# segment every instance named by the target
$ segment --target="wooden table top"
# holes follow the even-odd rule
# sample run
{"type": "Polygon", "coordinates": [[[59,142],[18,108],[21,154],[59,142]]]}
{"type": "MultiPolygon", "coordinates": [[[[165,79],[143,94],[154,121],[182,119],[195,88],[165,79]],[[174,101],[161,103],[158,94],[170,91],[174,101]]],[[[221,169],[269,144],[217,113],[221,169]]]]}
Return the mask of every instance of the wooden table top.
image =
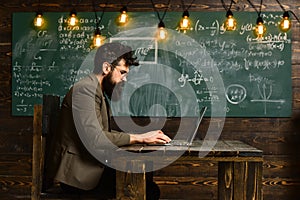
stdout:
{"type": "Polygon", "coordinates": [[[183,156],[197,156],[201,153],[205,153],[206,157],[262,157],[263,151],[249,145],[243,142],[235,140],[225,140],[211,141],[195,140],[191,146],[157,146],[142,144],[131,145],[123,147],[117,150],[119,153],[124,150],[128,152],[140,153],[155,152],[153,151],[159,152],[163,155],[171,154],[175,152],[183,152],[183,156]]]}

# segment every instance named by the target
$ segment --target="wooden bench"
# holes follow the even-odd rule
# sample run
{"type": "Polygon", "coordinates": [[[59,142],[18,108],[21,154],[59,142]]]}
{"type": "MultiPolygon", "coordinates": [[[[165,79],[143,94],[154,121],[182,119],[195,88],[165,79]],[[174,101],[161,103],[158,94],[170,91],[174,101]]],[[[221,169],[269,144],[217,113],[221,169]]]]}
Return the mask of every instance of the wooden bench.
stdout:
{"type": "MultiPolygon", "coordinates": [[[[235,200],[262,200],[262,151],[239,141],[218,141],[211,150],[200,149],[203,141],[196,141],[198,145],[185,149],[185,153],[175,162],[197,162],[200,160],[209,160],[218,161],[218,200],[226,199],[235,200]],[[208,155],[202,158],[197,155],[202,151],[208,151],[208,155]]],[[[61,191],[57,183],[47,175],[47,165],[52,163],[47,163],[47,150],[52,137],[56,130],[60,106],[60,100],[58,96],[44,95],[43,100],[43,105],[34,105],[33,132],[33,149],[32,172],[32,200],[45,199],[102,199],[96,195],[88,195],[84,196],[65,194],[61,191]]],[[[117,199],[128,199],[145,200],[145,173],[136,173],[117,171],[116,183],[117,193],[117,199]]],[[[168,155],[167,159],[172,159],[172,152],[181,151],[183,150],[177,147],[159,147],[143,145],[130,145],[122,148],[128,151],[139,153],[143,153],[151,151],[161,151],[161,156],[168,155]]],[[[142,168],[151,163],[150,161],[146,163],[138,159],[125,157],[121,153],[116,155],[115,161],[113,161],[115,165],[130,165],[134,168],[142,168]]],[[[146,158],[148,154],[141,154],[146,158]]]]}

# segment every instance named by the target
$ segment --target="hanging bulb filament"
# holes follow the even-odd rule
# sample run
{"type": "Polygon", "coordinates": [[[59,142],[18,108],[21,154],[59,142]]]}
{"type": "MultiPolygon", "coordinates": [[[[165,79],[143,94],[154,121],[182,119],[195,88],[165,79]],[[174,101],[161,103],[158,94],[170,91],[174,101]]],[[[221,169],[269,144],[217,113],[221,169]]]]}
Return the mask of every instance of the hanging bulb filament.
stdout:
{"type": "Polygon", "coordinates": [[[97,47],[98,47],[104,44],[105,37],[101,35],[101,32],[99,27],[97,27],[95,31],[93,42],[94,46],[97,47]]]}
{"type": "Polygon", "coordinates": [[[183,13],[182,18],[179,25],[179,30],[182,30],[185,34],[186,32],[186,31],[190,29],[191,23],[189,17],[189,13],[186,9],[183,13]]]}
{"type": "Polygon", "coordinates": [[[286,10],[283,14],[282,20],[281,21],[279,25],[280,30],[284,32],[288,32],[286,31],[290,30],[291,26],[291,22],[289,18],[289,14],[286,10]]]}
{"type": "Polygon", "coordinates": [[[120,14],[118,18],[118,24],[121,25],[125,25],[128,21],[128,15],[127,13],[128,11],[126,6],[125,6],[120,10],[120,14]]]}
{"type": "Polygon", "coordinates": [[[263,36],[266,32],[266,28],[263,22],[263,19],[259,16],[257,19],[256,28],[255,26],[254,33],[257,38],[262,38],[263,36]]]}
{"type": "Polygon", "coordinates": [[[34,20],[34,26],[39,27],[43,26],[44,22],[43,16],[41,12],[37,12],[36,16],[34,20]]]}
{"type": "Polygon", "coordinates": [[[164,21],[160,21],[158,25],[158,31],[157,36],[159,40],[163,40],[166,39],[167,35],[167,31],[165,30],[165,26],[163,22],[164,21]]]}
{"type": "Polygon", "coordinates": [[[233,16],[233,12],[232,14],[231,10],[228,10],[226,14],[227,19],[225,20],[224,25],[224,26],[227,31],[231,31],[236,30],[236,26],[237,24],[236,20],[233,16]]]}
{"type": "Polygon", "coordinates": [[[77,16],[77,14],[75,10],[72,10],[70,13],[70,18],[69,16],[68,24],[71,26],[75,26],[76,25],[78,21],[77,16]]]}

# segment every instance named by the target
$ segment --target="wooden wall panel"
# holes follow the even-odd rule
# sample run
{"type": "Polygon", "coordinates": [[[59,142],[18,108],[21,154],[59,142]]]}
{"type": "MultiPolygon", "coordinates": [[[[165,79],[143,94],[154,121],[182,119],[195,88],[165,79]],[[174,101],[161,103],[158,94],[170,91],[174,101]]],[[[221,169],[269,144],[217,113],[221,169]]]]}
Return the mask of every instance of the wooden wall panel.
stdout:
{"type": "Polygon", "coordinates": [[[0,164],[1,162],[0,169],[0,173],[1,175],[5,174],[7,176],[31,176],[32,162],[32,158],[31,154],[27,154],[29,153],[25,154],[13,154],[15,155],[9,154],[3,155],[2,153],[0,156],[0,164]]]}
{"type": "Polygon", "coordinates": [[[2,176],[4,175],[0,176],[0,186],[1,184],[0,191],[0,199],[12,200],[19,199],[30,199],[31,183],[31,176],[2,176]]]}
{"type": "MultiPolygon", "coordinates": [[[[0,93],[0,109],[2,106],[7,109],[7,107],[9,104],[11,100],[11,57],[9,56],[9,52],[11,52],[11,44],[7,42],[8,43],[1,43],[0,41],[0,67],[1,71],[0,76],[0,84],[1,88],[0,93]]],[[[0,34],[0,38],[2,38],[0,34]]],[[[1,29],[0,32],[2,32],[1,29]]],[[[1,116],[1,112],[0,114],[1,116]]]]}
{"type": "MultiPolygon", "coordinates": [[[[217,200],[217,180],[213,177],[207,177],[207,179],[203,180],[201,178],[187,179],[178,179],[174,178],[174,181],[160,180],[157,182],[161,189],[161,198],[180,199],[185,199],[191,200],[189,199],[202,200],[217,200]]],[[[299,181],[297,182],[292,179],[275,179],[263,179],[263,200],[297,200],[299,197],[299,193],[297,192],[299,188],[299,181]]]]}
{"type": "MultiPolygon", "coordinates": [[[[185,163],[179,163],[165,168],[155,172],[154,179],[160,187],[162,191],[162,197],[168,198],[177,197],[183,198],[192,194],[200,195],[200,199],[216,199],[217,182],[216,171],[217,166],[215,162],[205,161],[197,164],[185,163]],[[182,193],[180,189],[185,189],[186,193],[182,193]],[[192,188],[188,186],[192,184],[192,188]]],[[[286,157],[280,156],[276,157],[270,156],[264,156],[264,163],[263,167],[264,175],[263,183],[264,187],[264,194],[270,197],[264,199],[270,199],[272,192],[276,191],[276,195],[283,197],[284,194],[289,195],[294,194],[293,192],[289,193],[289,188],[296,188],[299,184],[299,180],[292,178],[297,176],[297,172],[299,175],[299,163],[290,164],[296,159],[293,157],[286,157]],[[296,173],[290,173],[290,171],[294,171],[296,173]]],[[[0,196],[9,192],[19,197],[25,197],[29,195],[27,189],[30,188],[30,176],[24,176],[27,174],[31,164],[29,156],[15,156],[18,158],[0,156],[0,162],[6,166],[11,166],[10,170],[15,171],[7,174],[7,176],[0,178],[1,187],[0,192],[0,196]]],[[[0,173],[5,173],[2,168],[1,167],[0,173]]]]}

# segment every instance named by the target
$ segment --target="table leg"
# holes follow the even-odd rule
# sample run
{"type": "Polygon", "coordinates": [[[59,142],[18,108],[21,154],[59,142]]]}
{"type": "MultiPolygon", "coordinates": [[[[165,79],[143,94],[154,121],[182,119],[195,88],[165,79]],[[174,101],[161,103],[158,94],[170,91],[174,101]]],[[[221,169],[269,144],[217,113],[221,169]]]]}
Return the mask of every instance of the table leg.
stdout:
{"type": "MultiPolygon", "coordinates": [[[[233,162],[219,162],[218,165],[218,200],[233,200],[233,162]]],[[[241,200],[243,200],[242,198],[241,200]]]]}
{"type": "Polygon", "coordinates": [[[127,172],[117,171],[116,174],[116,198],[119,200],[133,199],[138,200],[146,200],[146,184],[145,167],[145,163],[141,161],[137,160],[132,160],[127,162],[127,167],[128,171],[127,172]],[[145,173],[132,173],[132,171],[142,171],[145,173]],[[135,169],[140,169],[138,170],[133,170],[135,169]]]}
{"type": "Polygon", "coordinates": [[[219,162],[218,177],[218,199],[221,200],[262,200],[262,162],[248,162],[219,162]]]}

